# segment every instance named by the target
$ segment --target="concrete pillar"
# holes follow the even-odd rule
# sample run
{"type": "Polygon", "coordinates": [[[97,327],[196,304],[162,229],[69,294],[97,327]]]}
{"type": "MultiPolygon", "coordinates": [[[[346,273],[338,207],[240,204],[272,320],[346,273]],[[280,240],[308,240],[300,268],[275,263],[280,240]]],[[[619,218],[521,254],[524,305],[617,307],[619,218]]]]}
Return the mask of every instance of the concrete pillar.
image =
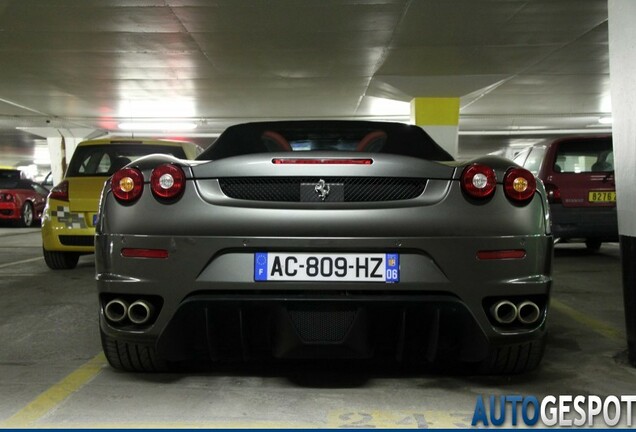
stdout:
{"type": "Polygon", "coordinates": [[[610,84],[611,89],[613,124],[613,140],[616,180],[619,232],[620,238],[628,352],[629,362],[636,367],[636,194],[633,189],[636,184],[636,81],[633,74],[636,69],[636,26],[634,22],[636,15],[636,0],[608,0],[609,22],[610,84]]]}
{"type": "Polygon", "coordinates": [[[77,145],[82,139],[80,138],[69,138],[61,136],[57,137],[48,137],[47,140],[51,161],[51,167],[53,180],[53,184],[56,185],[62,180],[71,157],[77,145]]]}
{"type": "Polygon", "coordinates": [[[459,110],[459,98],[439,98],[419,97],[411,100],[411,123],[421,127],[442,147],[455,158],[458,156],[458,132],[459,110]]]}

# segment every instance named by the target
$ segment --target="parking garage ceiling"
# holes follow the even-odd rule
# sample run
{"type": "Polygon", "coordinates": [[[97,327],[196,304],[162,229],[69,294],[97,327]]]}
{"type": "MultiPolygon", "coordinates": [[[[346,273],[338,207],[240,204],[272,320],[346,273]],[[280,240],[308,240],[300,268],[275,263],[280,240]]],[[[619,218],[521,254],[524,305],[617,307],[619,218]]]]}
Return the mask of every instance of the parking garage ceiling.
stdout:
{"type": "Polygon", "coordinates": [[[27,146],[28,137],[70,135],[94,136],[121,133],[120,123],[138,121],[166,123],[171,119],[196,123],[191,135],[213,136],[230,124],[249,120],[311,118],[409,120],[409,100],[418,96],[461,97],[460,133],[501,134],[505,136],[566,131],[595,132],[609,128],[598,120],[610,114],[607,0],[111,0],[0,0],[0,127],[2,140],[15,138],[16,146],[27,146]]]}

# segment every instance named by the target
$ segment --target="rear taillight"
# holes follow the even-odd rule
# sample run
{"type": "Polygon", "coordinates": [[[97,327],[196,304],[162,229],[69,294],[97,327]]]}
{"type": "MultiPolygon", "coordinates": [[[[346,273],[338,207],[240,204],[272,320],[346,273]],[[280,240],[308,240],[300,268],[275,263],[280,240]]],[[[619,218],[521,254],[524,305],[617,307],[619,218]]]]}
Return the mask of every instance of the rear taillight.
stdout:
{"type": "Polygon", "coordinates": [[[562,203],[561,202],[561,193],[559,189],[556,185],[550,183],[546,183],[544,184],[545,188],[548,202],[554,204],[562,203]]]}
{"type": "Polygon", "coordinates": [[[111,178],[111,189],[116,199],[122,203],[131,203],[137,200],[141,195],[143,191],[143,184],[144,180],[141,171],[135,168],[125,168],[116,172],[111,178]]]}
{"type": "Polygon", "coordinates": [[[504,190],[507,197],[511,200],[518,203],[523,203],[528,201],[533,197],[536,190],[536,180],[533,174],[527,170],[520,168],[510,168],[504,177],[504,190]]]}
{"type": "Polygon", "coordinates": [[[0,202],[13,202],[15,199],[13,195],[9,193],[0,193],[0,202]]]}
{"type": "Polygon", "coordinates": [[[493,195],[496,187],[496,175],[493,169],[485,165],[478,164],[474,164],[465,168],[461,177],[461,184],[463,191],[473,198],[487,198],[493,195]]]}
{"type": "Polygon", "coordinates": [[[157,167],[152,171],[150,183],[152,192],[155,197],[162,200],[173,200],[179,198],[185,189],[185,173],[179,166],[172,164],[166,164],[157,167]]]}
{"type": "Polygon", "coordinates": [[[58,200],[63,201],[69,201],[69,185],[68,181],[62,181],[50,191],[49,198],[58,200]]]}

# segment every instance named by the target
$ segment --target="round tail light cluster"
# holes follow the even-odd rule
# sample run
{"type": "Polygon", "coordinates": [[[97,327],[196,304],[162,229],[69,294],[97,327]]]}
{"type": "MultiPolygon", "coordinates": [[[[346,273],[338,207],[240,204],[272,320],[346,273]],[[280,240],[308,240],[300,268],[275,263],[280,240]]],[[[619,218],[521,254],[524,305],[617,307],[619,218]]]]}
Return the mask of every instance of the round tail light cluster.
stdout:
{"type": "Polygon", "coordinates": [[[178,198],[183,192],[185,188],[185,174],[181,168],[172,164],[166,164],[155,168],[152,172],[150,182],[152,192],[155,197],[162,200],[172,200],[178,198]]]}
{"type": "MultiPolygon", "coordinates": [[[[183,170],[179,166],[171,164],[166,164],[156,167],[151,173],[150,186],[153,196],[163,202],[174,200],[181,196],[185,188],[185,175],[183,170]]],[[[111,189],[116,199],[123,204],[135,202],[142,195],[144,182],[144,178],[142,172],[136,168],[125,168],[116,172],[111,178],[111,189]]]]}
{"type": "MultiPolygon", "coordinates": [[[[469,196],[476,199],[485,199],[491,197],[495,192],[497,181],[495,172],[491,167],[480,164],[474,164],[465,168],[461,176],[461,186],[463,191],[469,196]]],[[[533,196],[536,190],[536,179],[532,173],[522,168],[511,168],[506,172],[503,182],[504,192],[507,198],[516,203],[521,204],[527,203],[533,196]]]]}
{"type": "Polygon", "coordinates": [[[536,190],[536,180],[533,174],[525,169],[517,168],[510,168],[504,177],[504,190],[507,197],[513,201],[521,203],[530,200],[533,196],[536,190]]]}
{"type": "Polygon", "coordinates": [[[136,201],[141,195],[143,191],[143,184],[144,180],[141,171],[135,168],[125,168],[116,172],[111,178],[111,189],[116,199],[123,203],[130,203],[136,201]]]}
{"type": "Polygon", "coordinates": [[[461,186],[465,193],[474,198],[487,198],[493,195],[496,187],[496,175],[494,170],[486,165],[478,164],[474,164],[465,168],[461,177],[461,186]]]}

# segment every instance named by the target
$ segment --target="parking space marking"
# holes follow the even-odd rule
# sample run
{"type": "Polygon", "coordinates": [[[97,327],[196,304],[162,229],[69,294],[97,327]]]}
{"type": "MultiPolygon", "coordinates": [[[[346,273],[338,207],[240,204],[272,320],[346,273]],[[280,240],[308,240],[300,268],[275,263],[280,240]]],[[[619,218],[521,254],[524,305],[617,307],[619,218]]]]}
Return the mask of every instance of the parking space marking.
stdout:
{"type": "Polygon", "coordinates": [[[292,429],[337,428],[341,429],[374,428],[412,429],[445,428],[468,428],[472,417],[472,413],[451,412],[432,410],[425,410],[418,412],[414,410],[363,410],[357,409],[344,409],[332,411],[327,414],[326,422],[258,420],[245,420],[202,422],[104,422],[92,423],[70,423],[66,422],[62,425],[54,423],[37,423],[38,428],[57,428],[61,426],[68,429],[80,428],[85,429],[167,429],[201,429],[292,429]]]}
{"type": "Polygon", "coordinates": [[[165,429],[313,429],[323,427],[325,424],[304,422],[289,422],[261,420],[238,420],[234,421],[202,422],[190,422],[186,421],[180,422],[112,422],[86,423],[70,423],[65,421],[63,424],[55,423],[38,423],[37,427],[47,429],[56,429],[60,428],[67,429],[144,429],[148,430],[165,429]]]}
{"type": "Polygon", "coordinates": [[[434,410],[424,410],[420,411],[414,410],[345,410],[347,409],[329,412],[327,428],[337,428],[354,429],[358,428],[367,429],[373,428],[384,429],[388,428],[395,429],[424,429],[433,428],[437,429],[441,428],[445,429],[452,428],[469,428],[470,424],[472,413],[468,413],[434,410]]]}
{"type": "Polygon", "coordinates": [[[32,258],[13,262],[10,263],[0,264],[0,269],[5,268],[11,266],[38,261],[43,259],[42,255],[41,257],[32,258]]]}
{"type": "Polygon", "coordinates": [[[81,388],[99,374],[106,365],[106,360],[104,354],[100,353],[35,398],[35,399],[7,420],[0,423],[0,427],[5,428],[24,428],[33,427],[37,421],[64,402],[67,398],[81,388]]]}
{"type": "Polygon", "coordinates": [[[626,335],[620,330],[599,320],[591,317],[553,298],[550,301],[550,305],[556,310],[574,320],[592,329],[592,330],[608,339],[616,342],[623,343],[626,341],[626,335]]]}

